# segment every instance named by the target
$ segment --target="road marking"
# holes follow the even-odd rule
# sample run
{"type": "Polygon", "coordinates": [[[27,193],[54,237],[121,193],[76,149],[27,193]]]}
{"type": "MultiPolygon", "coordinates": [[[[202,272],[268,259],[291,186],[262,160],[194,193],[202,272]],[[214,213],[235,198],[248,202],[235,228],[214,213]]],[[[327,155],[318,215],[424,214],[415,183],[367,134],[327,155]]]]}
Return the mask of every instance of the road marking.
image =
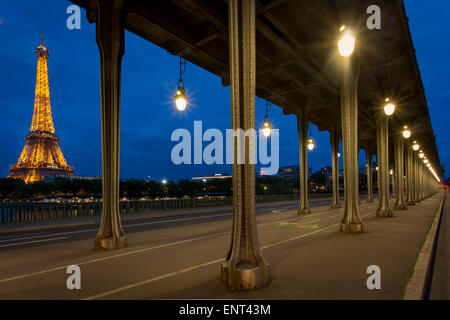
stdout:
{"type": "MultiPolygon", "coordinates": [[[[97,299],[134,288],[160,280],[185,273],[197,269],[202,266],[206,266],[220,262],[225,260],[224,258],[220,258],[214,260],[183,269],[145,280],[136,283],[121,287],[101,293],[84,298],[81,300],[92,300],[97,299]]],[[[261,247],[261,251],[262,250],[283,244],[289,242],[303,238],[317,233],[340,225],[340,222],[311,232],[280,241],[261,247]]],[[[371,213],[364,215],[365,217],[371,213]]]]}
{"type": "Polygon", "coordinates": [[[343,216],[344,214],[344,212],[340,212],[340,213],[333,215],[331,215],[327,218],[330,218],[338,216],[343,216]]]}
{"type": "MultiPolygon", "coordinates": [[[[0,237],[0,240],[12,239],[12,238],[24,236],[26,234],[19,235],[21,234],[13,236],[8,236],[0,237]]],[[[37,232],[39,233],[34,233],[28,235],[30,236],[37,236],[39,234],[47,234],[47,232],[37,232]]]]}
{"type": "MultiPolygon", "coordinates": [[[[176,245],[190,242],[204,239],[212,237],[219,236],[224,234],[231,233],[231,230],[226,232],[222,232],[200,237],[183,240],[175,242],[169,243],[147,248],[145,248],[133,251],[126,252],[119,254],[114,255],[101,258],[93,259],[82,262],[68,264],[69,265],[73,264],[78,266],[98,262],[109,260],[116,258],[144,252],[153,250],[172,246],[176,245]]],[[[0,279],[0,283],[29,277],[51,272],[56,271],[67,268],[67,265],[57,267],[27,274],[25,274],[9,278],[0,279]]]]}
{"type": "Polygon", "coordinates": [[[20,240],[26,240],[31,239],[42,238],[52,236],[54,235],[50,235],[46,234],[45,235],[35,236],[24,237],[18,238],[13,238],[4,240],[0,240],[0,243],[9,242],[20,240]]]}
{"type": "MultiPolygon", "coordinates": [[[[231,231],[226,231],[228,232],[223,232],[195,238],[188,239],[156,246],[123,253],[106,257],[89,260],[83,262],[73,263],[68,264],[82,265],[104,261],[129,255],[158,249],[199,240],[231,233],[231,231]]],[[[21,279],[34,276],[56,271],[62,270],[67,268],[67,265],[62,266],[21,275],[3,279],[0,279],[0,283],[21,279]]],[[[66,234],[77,233],[82,232],[86,232],[98,229],[91,229],[89,230],[85,230],[61,233],[57,235],[66,234]]],[[[259,227],[263,227],[274,223],[272,222],[260,225],[259,227]]],[[[305,217],[306,218],[311,217],[312,214],[305,217]]],[[[323,230],[328,228],[324,228],[317,231],[323,230]]],[[[290,221],[294,218],[289,218],[290,221]]],[[[297,215],[294,219],[299,217],[297,215]]],[[[314,217],[318,215],[316,213],[314,217]]]]}
{"type": "MultiPolygon", "coordinates": [[[[191,220],[204,219],[208,219],[221,216],[232,215],[232,211],[222,214],[216,214],[198,217],[194,217],[174,219],[158,221],[148,222],[129,224],[126,222],[123,223],[123,228],[140,226],[145,225],[166,223],[181,221],[191,220]]],[[[49,236],[67,235],[81,233],[94,232],[98,232],[98,228],[91,228],[91,229],[72,231],[56,233],[49,233],[51,234],[45,232],[41,233],[35,233],[26,238],[22,238],[12,239],[15,240],[39,238],[43,236],[36,236],[42,234],[46,234],[49,236]]],[[[7,240],[2,239],[8,239],[11,237],[6,237],[4,238],[0,238],[0,242],[6,242],[7,240]]],[[[257,207],[256,207],[256,211],[265,211],[257,207]]],[[[163,217],[161,217],[156,219],[167,219],[163,217]]],[[[281,206],[281,209],[287,206],[281,206]]],[[[290,205],[286,207],[291,207],[290,205]]],[[[201,212],[198,214],[202,214],[201,212]]]]}
{"type": "Polygon", "coordinates": [[[52,241],[60,240],[65,239],[67,239],[67,237],[57,237],[59,238],[55,238],[39,240],[24,242],[9,244],[4,245],[0,245],[0,248],[7,247],[22,245],[26,244],[37,243],[52,241]]]}

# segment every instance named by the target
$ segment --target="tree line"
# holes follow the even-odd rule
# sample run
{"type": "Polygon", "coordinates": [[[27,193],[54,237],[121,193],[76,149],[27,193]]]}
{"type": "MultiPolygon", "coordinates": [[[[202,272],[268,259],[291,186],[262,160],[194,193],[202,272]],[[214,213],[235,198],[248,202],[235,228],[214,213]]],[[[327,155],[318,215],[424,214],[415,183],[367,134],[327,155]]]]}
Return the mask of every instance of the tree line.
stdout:
{"type": "MultiPolygon", "coordinates": [[[[120,197],[134,200],[144,198],[151,199],[169,197],[173,198],[205,196],[232,196],[232,178],[214,179],[204,181],[182,179],[177,182],[167,180],[165,184],[159,181],[130,179],[120,181],[120,197]]],[[[102,192],[102,180],[69,179],[62,177],[58,177],[51,181],[40,181],[29,184],[20,179],[0,178],[0,199],[10,199],[14,200],[35,199],[53,197],[94,197],[101,198],[102,192]]],[[[298,179],[291,181],[275,176],[256,177],[255,188],[256,194],[291,194],[299,191],[299,183],[298,179]]],[[[331,181],[322,172],[318,171],[309,176],[309,192],[331,192],[331,181]]],[[[367,190],[365,175],[360,175],[360,190],[367,190]]],[[[343,185],[342,176],[339,183],[343,185]]]]}

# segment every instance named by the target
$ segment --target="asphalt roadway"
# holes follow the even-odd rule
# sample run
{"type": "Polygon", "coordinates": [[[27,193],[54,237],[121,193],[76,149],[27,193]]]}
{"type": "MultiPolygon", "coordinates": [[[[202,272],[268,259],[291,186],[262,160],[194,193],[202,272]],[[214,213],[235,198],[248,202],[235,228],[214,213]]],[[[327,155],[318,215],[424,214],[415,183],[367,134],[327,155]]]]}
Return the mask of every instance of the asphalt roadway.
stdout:
{"type": "Polygon", "coordinates": [[[344,209],[330,209],[329,200],[311,201],[312,213],[304,216],[297,216],[297,203],[288,203],[274,207],[262,207],[257,209],[258,234],[264,258],[270,264],[272,281],[266,288],[253,291],[229,291],[220,282],[220,265],[227,251],[231,234],[232,212],[206,213],[199,215],[128,222],[124,224],[128,245],[125,249],[110,251],[93,251],[93,243],[97,230],[96,226],[79,227],[20,233],[0,236],[0,299],[230,299],[400,299],[439,203],[442,194],[438,194],[404,211],[395,211],[395,218],[375,218],[377,202],[369,203],[362,201],[360,213],[365,223],[366,232],[361,234],[346,234],[339,231],[339,224],[344,209]],[[69,275],[66,271],[68,265],[78,265],[81,270],[81,289],[69,290],[65,284],[69,275]],[[367,269],[371,265],[378,265],[381,270],[381,289],[369,290],[366,285],[367,269]]]}

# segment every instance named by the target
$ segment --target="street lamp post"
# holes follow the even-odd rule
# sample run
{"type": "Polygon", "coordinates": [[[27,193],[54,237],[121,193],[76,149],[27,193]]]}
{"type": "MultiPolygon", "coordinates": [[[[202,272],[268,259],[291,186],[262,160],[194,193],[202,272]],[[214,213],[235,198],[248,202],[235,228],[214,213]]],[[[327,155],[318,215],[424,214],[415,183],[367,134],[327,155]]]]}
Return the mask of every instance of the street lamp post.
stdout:
{"type": "MultiPolygon", "coordinates": [[[[413,152],[411,144],[407,142],[405,145],[405,150],[406,150],[405,154],[406,158],[405,160],[406,168],[406,205],[415,205],[414,196],[414,181],[413,158],[413,152]]],[[[411,136],[411,132],[406,125],[404,128],[403,135],[404,139],[409,139],[411,136]]]]}
{"type": "Polygon", "coordinates": [[[338,48],[340,56],[339,75],[341,102],[341,120],[343,151],[344,177],[344,216],[341,222],[341,231],[346,232],[363,232],[364,230],[358,207],[358,189],[359,187],[358,182],[359,178],[358,169],[358,95],[357,93],[360,70],[359,58],[352,56],[356,46],[356,39],[350,30],[343,26],[340,31],[341,37],[338,43],[338,48]]]}
{"type": "Polygon", "coordinates": [[[340,141],[338,129],[334,126],[330,132],[330,139],[332,158],[332,185],[333,195],[331,207],[334,208],[341,208],[339,193],[339,141],[340,141]]]}
{"type": "Polygon", "coordinates": [[[413,160],[414,180],[414,195],[413,193],[415,203],[419,203],[421,202],[420,195],[420,179],[419,162],[420,162],[418,154],[417,154],[420,148],[420,145],[416,142],[418,141],[414,141],[412,148],[413,148],[413,160]]]}
{"type": "MultiPolygon", "coordinates": [[[[221,282],[230,289],[243,290],[257,289],[267,285],[270,280],[269,271],[269,266],[264,259],[261,252],[258,239],[255,212],[255,165],[246,160],[244,164],[236,162],[236,156],[232,165],[233,215],[231,242],[225,260],[221,266],[221,282]]],[[[229,27],[229,37],[231,108],[232,130],[241,129],[245,131],[255,128],[255,81],[256,69],[255,62],[256,58],[255,17],[255,0],[228,0],[229,27]]],[[[245,143],[245,154],[250,156],[252,149],[252,141],[245,143]]],[[[237,145],[235,136],[233,146],[237,145]]]]}
{"type": "Polygon", "coordinates": [[[298,210],[298,214],[309,214],[310,210],[308,200],[308,167],[307,154],[308,144],[307,140],[308,126],[307,112],[302,108],[297,115],[297,128],[299,136],[299,164],[300,168],[299,172],[300,186],[300,204],[298,210]]]}
{"type": "Polygon", "coordinates": [[[397,197],[394,207],[395,210],[406,210],[407,206],[405,201],[404,194],[403,189],[404,191],[404,151],[403,134],[398,133],[394,135],[394,142],[395,164],[395,171],[396,173],[395,178],[396,184],[395,182],[396,189],[395,193],[397,197]]]}
{"type": "Polygon", "coordinates": [[[373,171],[372,162],[373,154],[373,150],[371,146],[368,146],[365,151],[366,155],[367,176],[367,185],[368,189],[367,200],[369,203],[374,201],[373,196],[373,174],[372,169],[373,171]]]}
{"type": "Polygon", "coordinates": [[[392,115],[395,109],[395,105],[391,103],[389,99],[386,99],[386,104],[384,107],[384,115],[379,116],[376,122],[377,142],[377,160],[379,168],[378,173],[378,191],[379,205],[376,213],[378,217],[392,217],[393,215],[389,200],[389,190],[390,185],[389,180],[388,145],[389,141],[388,132],[388,128],[389,116],[392,115]]]}

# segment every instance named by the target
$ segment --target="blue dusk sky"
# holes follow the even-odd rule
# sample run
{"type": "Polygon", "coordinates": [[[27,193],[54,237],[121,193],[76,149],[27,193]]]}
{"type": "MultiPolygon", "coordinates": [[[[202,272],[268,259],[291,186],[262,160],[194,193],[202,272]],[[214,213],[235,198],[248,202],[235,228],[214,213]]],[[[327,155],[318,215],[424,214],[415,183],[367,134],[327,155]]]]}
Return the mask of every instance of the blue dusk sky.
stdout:
{"type": "MultiPolygon", "coordinates": [[[[68,30],[66,25],[68,1],[48,0],[32,1],[0,1],[0,137],[0,177],[5,177],[9,172],[9,165],[15,164],[25,143],[24,137],[28,134],[32,116],[37,59],[34,51],[39,44],[42,30],[50,56],[48,62],[52,109],[57,136],[61,139],[61,148],[69,164],[75,166],[75,175],[101,176],[100,76],[99,53],[95,38],[95,26],[87,21],[84,10],[82,10],[81,30],[68,30]]],[[[175,180],[217,173],[231,173],[231,167],[226,165],[174,165],[171,161],[171,149],[177,143],[170,141],[171,133],[178,128],[185,128],[192,132],[195,120],[203,120],[203,131],[210,128],[218,128],[223,132],[231,126],[230,113],[230,88],[222,86],[220,78],[188,62],[184,82],[190,101],[188,109],[182,113],[176,111],[173,102],[173,98],[178,79],[179,58],[129,32],[125,32],[125,51],[122,68],[121,123],[121,178],[151,178],[157,180],[164,178],[175,180]]],[[[430,114],[442,163],[450,169],[450,136],[448,132],[450,96],[450,29],[447,25],[450,12],[450,2],[445,0],[422,1],[410,0],[405,2],[412,35],[427,97],[430,114]]],[[[298,164],[298,140],[295,115],[285,116],[279,106],[273,106],[270,115],[273,126],[280,129],[280,166],[298,164]]],[[[329,132],[321,132],[313,125],[312,132],[318,146],[313,152],[309,152],[309,163],[315,171],[331,164],[329,132]]],[[[256,126],[261,127],[265,113],[265,101],[256,98],[256,126]]],[[[360,165],[364,164],[365,156],[361,150],[360,165]]]]}

